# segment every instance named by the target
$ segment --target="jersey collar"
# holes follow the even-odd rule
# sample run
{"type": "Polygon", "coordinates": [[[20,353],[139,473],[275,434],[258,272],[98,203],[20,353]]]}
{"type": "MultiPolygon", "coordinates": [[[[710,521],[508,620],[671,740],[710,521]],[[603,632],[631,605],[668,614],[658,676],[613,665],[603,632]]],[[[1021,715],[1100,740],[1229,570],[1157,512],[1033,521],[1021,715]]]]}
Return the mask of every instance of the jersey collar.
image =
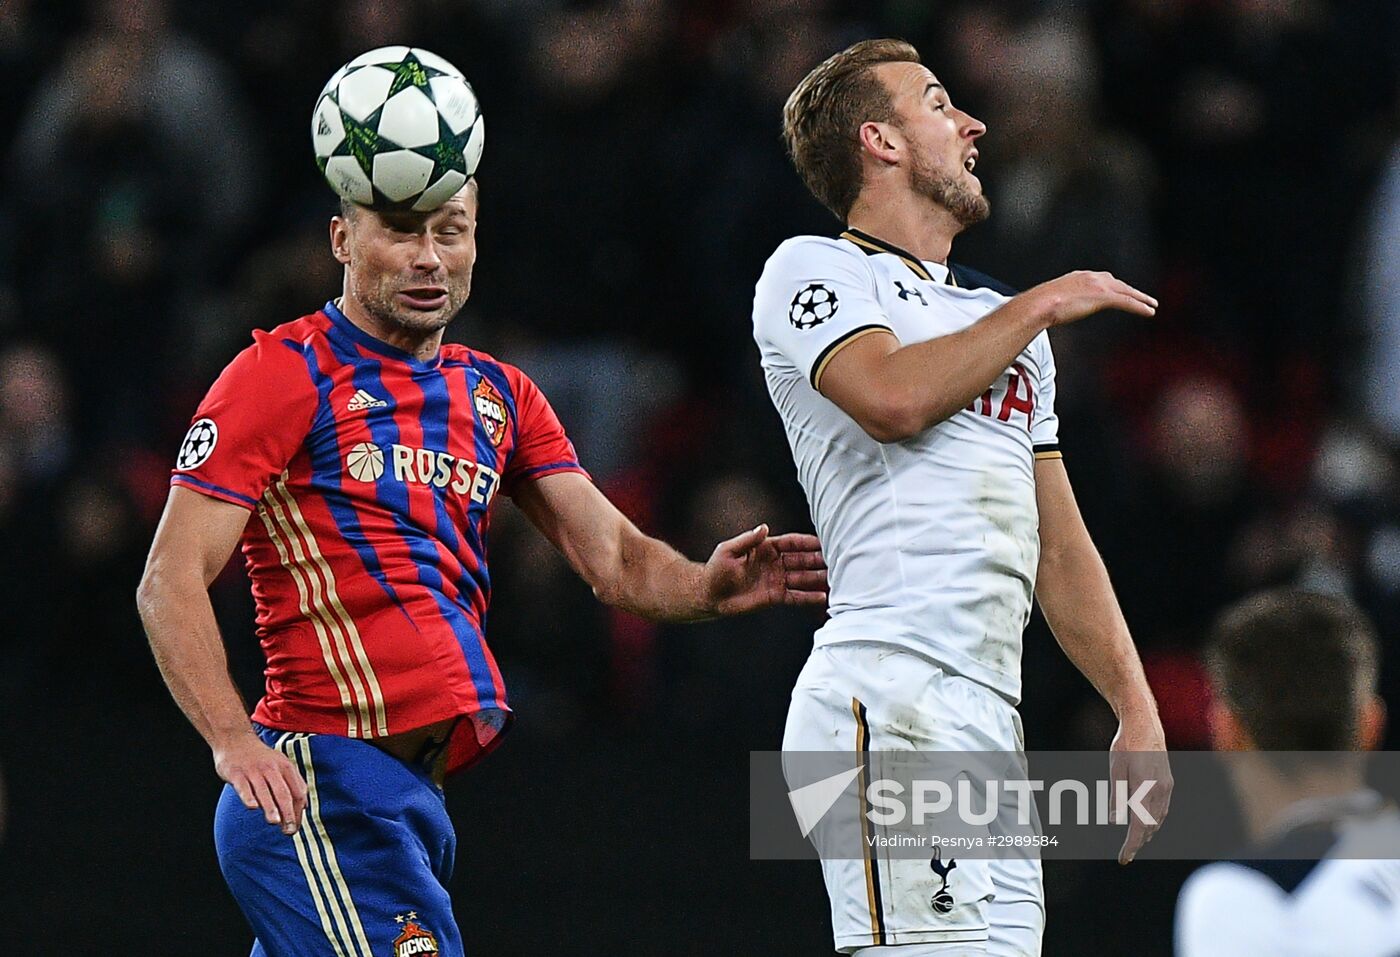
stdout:
{"type": "Polygon", "coordinates": [[[1298,829],[1336,823],[1349,818],[1372,816],[1387,809],[1388,804],[1380,793],[1370,788],[1364,788],[1350,793],[1325,798],[1305,799],[1288,806],[1269,826],[1269,836],[1276,838],[1298,829]]]}
{"type": "Polygon", "coordinates": [[[853,227],[849,227],[839,235],[856,245],[868,255],[875,255],[884,253],[896,256],[917,276],[922,279],[954,286],[959,285],[949,267],[940,263],[921,260],[912,253],[853,227]]]}
{"type": "Polygon", "coordinates": [[[327,301],[322,311],[331,321],[332,327],[335,331],[348,340],[382,356],[400,361],[408,365],[416,371],[429,371],[437,369],[441,365],[442,355],[441,347],[431,360],[424,362],[412,354],[389,344],[367,333],[348,319],[334,301],[327,301]]]}

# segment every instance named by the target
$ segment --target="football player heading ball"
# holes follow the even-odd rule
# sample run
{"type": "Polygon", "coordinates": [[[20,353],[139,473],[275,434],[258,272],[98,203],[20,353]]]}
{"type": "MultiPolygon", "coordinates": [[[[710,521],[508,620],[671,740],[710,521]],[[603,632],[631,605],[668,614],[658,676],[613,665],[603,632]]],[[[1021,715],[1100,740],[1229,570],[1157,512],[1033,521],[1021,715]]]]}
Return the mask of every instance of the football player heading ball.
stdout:
{"type": "Polygon", "coordinates": [[[369,957],[409,945],[451,957],[464,953],[446,887],[456,839],[443,802],[442,781],[496,748],[512,719],[506,689],[483,630],[490,588],[485,545],[494,496],[508,494],[604,601],[655,620],[687,621],[781,604],[824,604],[826,569],[812,535],[771,535],[764,524],[719,544],[706,563],[694,563],[637,529],[592,485],[548,400],[522,371],[481,352],[442,341],[443,331],[468,297],[476,253],[481,117],[459,71],[425,51],[403,47],[368,53],[337,72],[317,107],[312,135],[343,206],[329,224],[331,252],[345,268],[341,298],[263,333],[228,365],[199,407],[171,474],[172,487],[138,594],[139,609],[159,666],[178,704],[208,743],[224,787],[215,816],[220,867],[258,938],[253,953],[284,957],[326,953],[369,957]],[[240,541],[247,561],[267,665],[266,692],[250,717],[230,677],[207,589],[240,541]]]}

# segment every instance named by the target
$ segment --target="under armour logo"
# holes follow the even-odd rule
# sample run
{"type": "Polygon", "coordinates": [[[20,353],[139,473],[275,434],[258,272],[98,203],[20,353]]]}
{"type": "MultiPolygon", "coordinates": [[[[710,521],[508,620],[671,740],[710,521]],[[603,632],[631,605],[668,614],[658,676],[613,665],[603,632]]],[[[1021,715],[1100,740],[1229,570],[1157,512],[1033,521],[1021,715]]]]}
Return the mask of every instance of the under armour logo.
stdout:
{"type": "Polygon", "coordinates": [[[925,306],[928,304],[921,291],[915,288],[907,288],[900,279],[893,281],[898,288],[899,298],[906,301],[913,297],[917,297],[921,304],[925,306]]]}

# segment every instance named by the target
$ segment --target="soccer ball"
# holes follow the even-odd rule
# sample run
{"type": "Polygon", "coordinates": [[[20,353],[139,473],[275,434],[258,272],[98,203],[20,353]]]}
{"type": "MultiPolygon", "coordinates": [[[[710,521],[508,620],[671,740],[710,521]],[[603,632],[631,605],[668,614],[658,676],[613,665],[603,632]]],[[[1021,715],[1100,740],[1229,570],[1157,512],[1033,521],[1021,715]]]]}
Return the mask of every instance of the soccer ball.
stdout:
{"type": "Polygon", "coordinates": [[[450,199],[475,173],[484,147],[484,120],[474,91],[457,67],[425,49],[393,46],[368,51],[337,70],[322,90],[312,116],[312,137],[317,163],[331,187],[344,199],[375,209],[430,211],[450,199]]]}

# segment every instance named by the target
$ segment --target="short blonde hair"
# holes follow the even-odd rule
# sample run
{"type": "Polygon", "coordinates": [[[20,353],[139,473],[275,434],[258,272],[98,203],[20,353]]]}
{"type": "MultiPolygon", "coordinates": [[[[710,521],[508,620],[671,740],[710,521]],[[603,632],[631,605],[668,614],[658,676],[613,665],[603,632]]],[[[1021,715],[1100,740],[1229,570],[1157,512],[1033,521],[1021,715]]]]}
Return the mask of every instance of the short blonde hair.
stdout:
{"type": "Polygon", "coordinates": [[[863,122],[889,122],[895,117],[891,94],[870,68],[883,62],[921,62],[918,51],[908,42],[897,39],[862,40],[825,60],[803,79],[788,98],[783,111],[783,137],[789,155],[801,178],[815,197],[844,222],[863,185],[858,132],[863,122]]]}

